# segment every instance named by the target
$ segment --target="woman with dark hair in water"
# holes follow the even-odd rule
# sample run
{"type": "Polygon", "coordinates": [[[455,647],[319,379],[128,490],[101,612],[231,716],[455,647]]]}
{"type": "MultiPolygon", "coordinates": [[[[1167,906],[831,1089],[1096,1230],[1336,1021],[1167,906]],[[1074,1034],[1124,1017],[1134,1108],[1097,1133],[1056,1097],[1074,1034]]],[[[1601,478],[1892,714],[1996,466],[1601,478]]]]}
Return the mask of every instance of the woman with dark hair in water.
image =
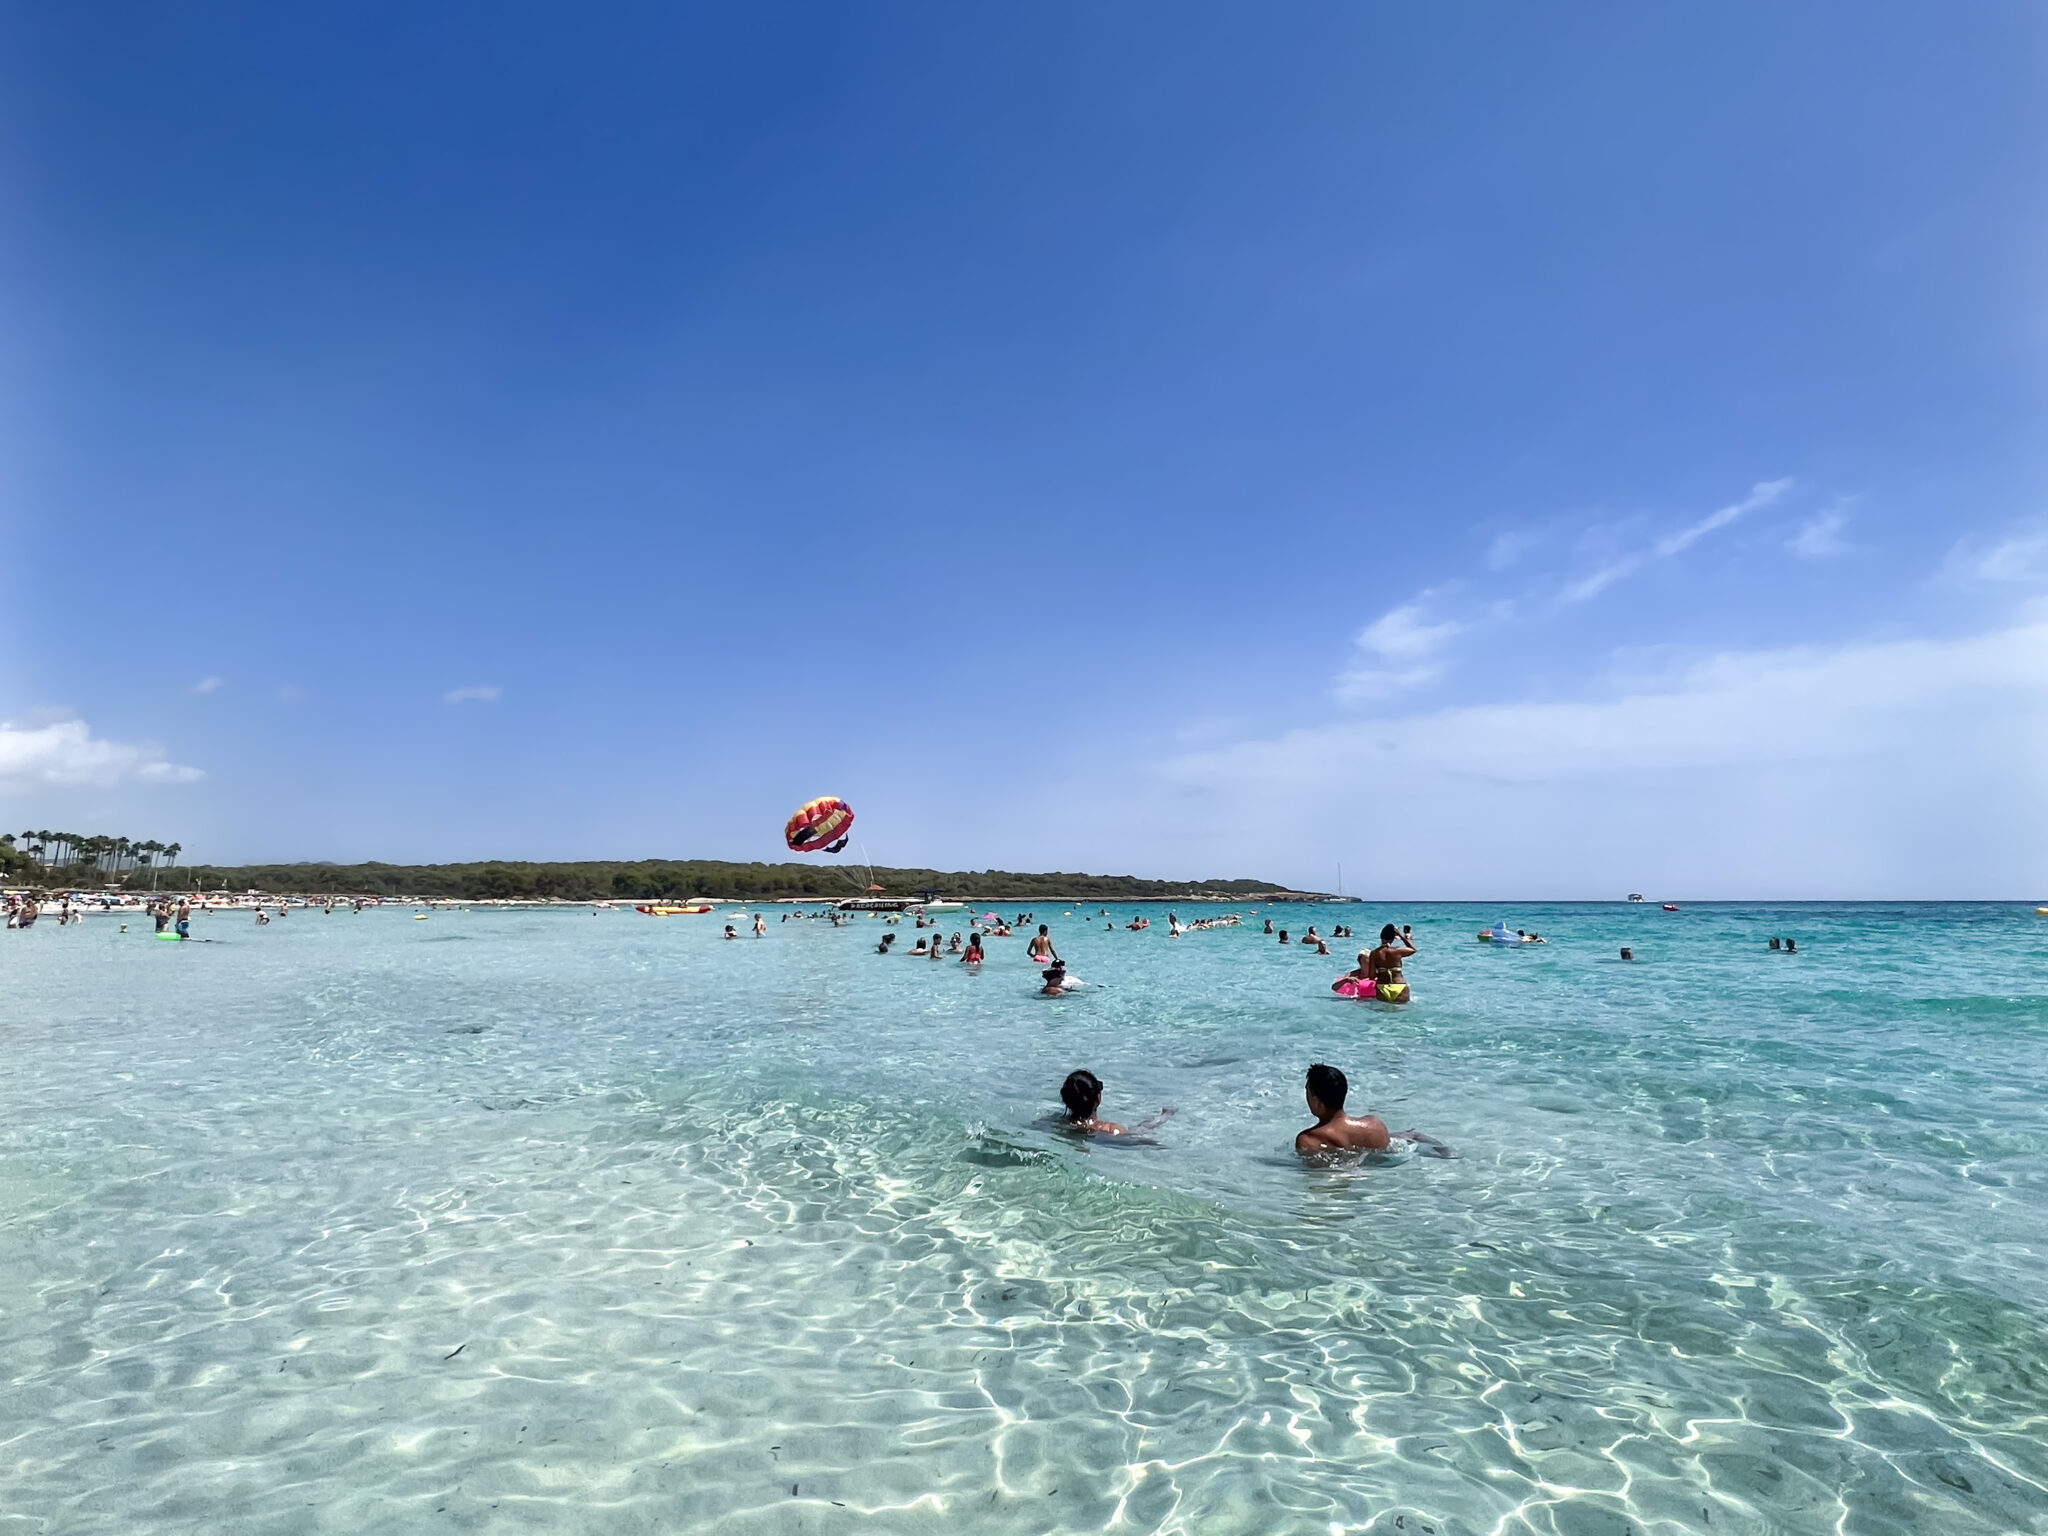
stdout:
{"type": "Polygon", "coordinates": [[[1395,925],[1388,923],[1382,928],[1379,947],[1370,952],[1367,963],[1373,980],[1382,988],[1405,981],[1402,966],[1403,960],[1417,952],[1411,940],[1405,938],[1395,925]]]}
{"type": "Polygon", "coordinates": [[[1097,1118],[1104,1085],[1093,1073],[1085,1069],[1077,1069],[1069,1074],[1061,1086],[1060,1094],[1065,1110],[1063,1128],[1090,1135],[1123,1136],[1153,1130],[1176,1111],[1171,1107],[1165,1107],[1154,1117],[1130,1128],[1097,1118]]]}

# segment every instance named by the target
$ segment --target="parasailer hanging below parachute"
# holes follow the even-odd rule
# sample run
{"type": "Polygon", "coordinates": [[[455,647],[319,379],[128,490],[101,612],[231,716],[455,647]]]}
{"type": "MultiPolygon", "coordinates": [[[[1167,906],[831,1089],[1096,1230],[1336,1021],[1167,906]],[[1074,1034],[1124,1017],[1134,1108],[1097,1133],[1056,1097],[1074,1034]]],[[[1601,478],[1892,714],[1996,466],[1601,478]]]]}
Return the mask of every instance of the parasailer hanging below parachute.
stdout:
{"type": "Polygon", "coordinates": [[[846,847],[855,812],[847,803],[835,797],[822,797],[808,802],[791,816],[785,826],[785,841],[792,851],[802,853],[817,852],[838,853],[846,847]]]}

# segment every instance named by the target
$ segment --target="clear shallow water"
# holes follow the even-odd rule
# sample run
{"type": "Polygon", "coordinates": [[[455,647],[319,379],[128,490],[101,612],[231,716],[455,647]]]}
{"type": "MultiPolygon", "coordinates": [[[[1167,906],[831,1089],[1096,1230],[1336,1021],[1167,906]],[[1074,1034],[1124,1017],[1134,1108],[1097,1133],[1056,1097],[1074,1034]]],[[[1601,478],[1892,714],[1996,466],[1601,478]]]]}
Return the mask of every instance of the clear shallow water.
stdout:
{"type": "Polygon", "coordinates": [[[871,952],[882,923],[775,922],[766,940],[722,943],[716,919],[537,913],[200,918],[208,944],[166,945],[107,920],[0,935],[0,1531],[858,1531],[1943,1532],[2048,1532],[2048,919],[2011,907],[1365,907],[1281,910],[1285,925],[1412,921],[1422,946],[1405,1011],[1339,1001],[1324,990],[1340,969],[1246,928],[1191,935],[1108,933],[1040,907],[1089,994],[1041,1000],[1019,938],[993,942],[986,972],[871,952]],[[1307,1171],[1289,1155],[1308,1061],[1345,1067],[1355,1107],[1443,1136],[1461,1155],[1307,1171]],[[1071,1066],[1097,1070],[1118,1119],[1177,1105],[1155,1148],[1077,1146],[1035,1127],[1071,1066]],[[1544,949],[1497,951],[1472,936],[1497,914],[1552,938],[1544,949]]]}

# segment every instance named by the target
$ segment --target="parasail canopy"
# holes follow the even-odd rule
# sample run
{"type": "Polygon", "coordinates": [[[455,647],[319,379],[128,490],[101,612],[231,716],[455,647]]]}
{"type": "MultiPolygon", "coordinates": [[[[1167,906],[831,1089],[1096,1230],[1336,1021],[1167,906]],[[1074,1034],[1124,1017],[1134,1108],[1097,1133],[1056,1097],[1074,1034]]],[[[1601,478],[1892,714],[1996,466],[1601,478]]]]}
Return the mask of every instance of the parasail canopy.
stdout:
{"type": "Polygon", "coordinates": [[[801,853],[820,852],[837,853],[846,846],[847,837],[854,820],[854,812],[847,803],[837,797],[820,797],[806,803],[791,816],[785,826],[785,840],[790,850],[801,853]]]}

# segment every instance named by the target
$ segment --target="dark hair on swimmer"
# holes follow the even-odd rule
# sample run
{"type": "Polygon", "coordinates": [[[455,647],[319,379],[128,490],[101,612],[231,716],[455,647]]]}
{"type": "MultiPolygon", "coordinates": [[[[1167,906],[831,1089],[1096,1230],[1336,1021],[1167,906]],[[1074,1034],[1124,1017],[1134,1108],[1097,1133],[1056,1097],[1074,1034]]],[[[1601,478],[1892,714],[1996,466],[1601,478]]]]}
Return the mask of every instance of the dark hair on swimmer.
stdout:
{"type": "Polygon", "coordinates": [[[1038,933],[1044,935],[1048,933],[1048,927],[1044,924],[1040,924],[1038,927],[1038,933]]]}
{"type": "Polygon", "coordinates": [[[1315,1063],[1308,1068],[1306,1076],[1306,1090],[1328,1109],[1334,1111],[1342,1111],[1348,1092],[1348,1081],[1341,1070],[1323,1063],[1315,1063]]]}
{"type": "Polygon", "coordinates": [[[1383,944],[1391,943],[1397,939],[1399,931],[1395,924],[1389,923],[1382,927],[1380,938],[1383,944]]]}
{"type": "Polygon", "coordinates": [[[1091,1072],[1085,1069],[1078,1069],[1069,1074],[1061,1086],[1060,1097],[1070,1115],[1076,1119],[1091,1119],[1099,1105],[1103,1089],[1101,1081],[1091,1072]]]}

